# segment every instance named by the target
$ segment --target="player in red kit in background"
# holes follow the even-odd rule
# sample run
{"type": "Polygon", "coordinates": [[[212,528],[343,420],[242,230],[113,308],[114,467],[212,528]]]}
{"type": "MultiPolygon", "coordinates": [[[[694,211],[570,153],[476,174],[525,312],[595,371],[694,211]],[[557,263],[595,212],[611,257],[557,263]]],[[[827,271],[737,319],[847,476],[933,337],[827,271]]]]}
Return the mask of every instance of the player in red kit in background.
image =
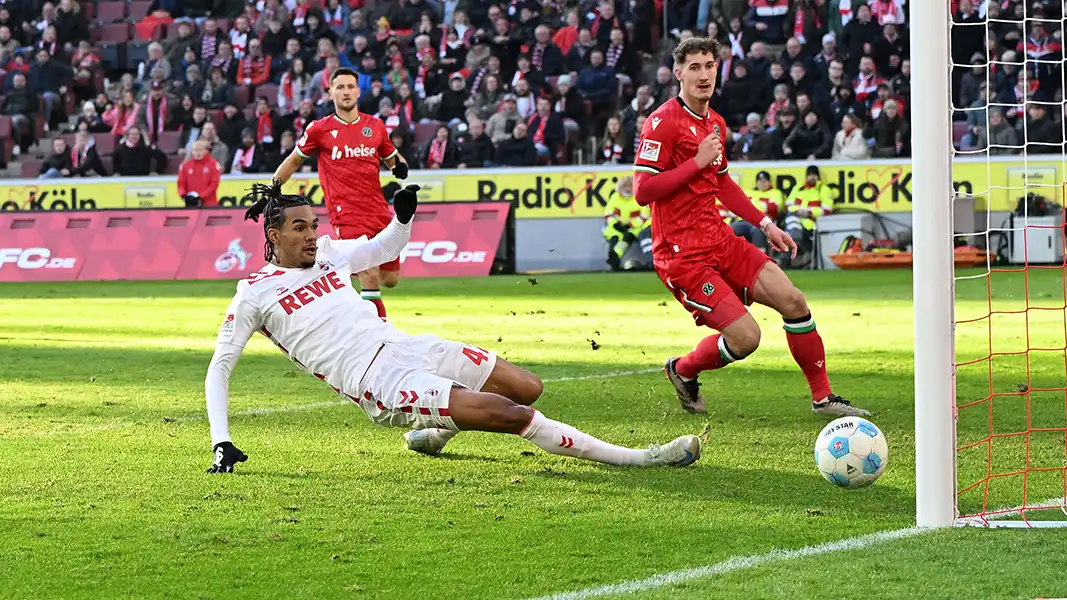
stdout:
{"type": "Polygon", "coordinates": [[[716,84],[718,44],[714,39],[694,38],[682,42],[674,52],[674,74],[681,84],[680,95],[654,111],[644,123],[639,152],[634,164],[636,201],[652,207],[653,261],[658,277],[700,324],[721,332],[703,339],[689,355],[669,359],[664,368],[684,409],[694,413],[707,412],[697,379],[701,371],[717,369],[747,357],[758,348],[762,331],[745,306],[757,301],[781,313],[790,351],[808,381],[815,414],[838,416],[869,414],[833,393],[827,376],[824,346],[804,297],[784,273],[767,255],[733,232],[720,216],[716,200],[737,216],[760,228],[772,249],[796,255],[797,244],[757,207],[730,176],[721,141],[728,132],[723,118],[707,108],[716,84]]]}
{"type": "MultiPolygon", "coordinates": [[[[296,148],[274,173],[273,182],[278,186],[285,183],[299,168],[303,161],[318,152],[318,168],[330,222],[340,239],[373,238],[392,221],[392,213],[383,194],[380,181],[380,163],[384,162],[397,179],[406,179],[409,167],[394,146],[384,125],[379,118],[358,112],[359,89],[357,72],[347,68],[337,68],[330,75],[330,95],[335,107],[335,114],[315,121],[307,127],[296,148]]],[[[395,287],[399,280],[400,260],[396,259],[358,274],[363,298],[374,303],[381,318],[387,317],[381,297],[380,287],[395,287]]]]}

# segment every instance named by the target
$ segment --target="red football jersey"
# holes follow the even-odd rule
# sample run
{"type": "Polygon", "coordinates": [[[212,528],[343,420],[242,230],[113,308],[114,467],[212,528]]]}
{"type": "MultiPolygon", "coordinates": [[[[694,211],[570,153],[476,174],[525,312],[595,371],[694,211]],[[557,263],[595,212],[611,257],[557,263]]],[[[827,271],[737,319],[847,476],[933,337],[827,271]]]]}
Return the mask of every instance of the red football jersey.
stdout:
{"type": "MultiPolygon", "coordinates": [[[[659,200],[651,204],[654,263],[664,266],[674,255],[691,256],[713,252],[727,236],[734,237],[733,231],[720,216],[717,200],[720,177],[729,177],[725,148],[721,163],[709,165],[669,198],[659,200]]],[[[695,156],[700,142],[708,135],[716,131],[725,142],[727,127],[722,117],[712,110],[703,116],[695,113],[678,97],[667,102],[654,111],[645,122],[641,134],[641,145],[634,163],[634,172],[658,173],[676,168],[695,156]]]]}
{"type": "Polygon", "coordinates": [[[376,117],[360,113],[355,121],[347,124],[335,115],[314,121],[308,126],[296,147],[297,152],[306,158],[318,153],[318,172],[331,224],[335,226],[365,224],[370,220],[381,221],[382,228],[391,220],[391,212],[382,192],[380,180],[380,162],[398,154],[383,123],[376,117]]]}

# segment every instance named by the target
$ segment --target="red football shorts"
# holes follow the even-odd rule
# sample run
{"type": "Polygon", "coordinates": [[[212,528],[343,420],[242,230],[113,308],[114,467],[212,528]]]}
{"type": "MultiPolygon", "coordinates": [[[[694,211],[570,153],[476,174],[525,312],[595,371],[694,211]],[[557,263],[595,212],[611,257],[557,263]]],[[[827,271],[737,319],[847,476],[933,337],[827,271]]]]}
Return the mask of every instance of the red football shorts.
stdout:
{"type": "Polygon", "coordinates": [[[722,248],[701,259],[690,257],[672,259],[665,271],[657,270],[657,274],[674,296],[693,316],[698,326],[707,326],[720,331],[746,314],[759,276],[765,266],[771,259],[752,244],[739,237],[732,237],[722,248]]]}
{"type": "MultiPolygon", "coordinates": [[[[346,240],[357,239],[365,235],[368,239],[374,237],[386,227],[368,223],[357,225],[339,225],[335,227],[335,232],[338,237],[346,240]]],[[[400,259],[398,258],[379,266],[380,270],[391,271],[400,271],[400,259]]]]}

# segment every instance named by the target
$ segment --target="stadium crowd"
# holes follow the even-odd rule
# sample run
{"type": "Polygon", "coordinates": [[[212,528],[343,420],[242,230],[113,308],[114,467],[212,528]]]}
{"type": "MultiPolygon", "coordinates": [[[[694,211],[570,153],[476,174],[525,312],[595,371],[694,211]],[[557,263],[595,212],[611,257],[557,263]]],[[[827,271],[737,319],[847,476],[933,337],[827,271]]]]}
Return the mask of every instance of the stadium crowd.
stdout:
{"type": "MultiPolygon", "coordinates": [[[[343,65],[359,72],[360,110],[381,117],[408,163],[422,169],[573,163],[628,164],[634,156],[646,115],[677,93],[669,52],[678,41],[699,33],[717,38],[722,46],[719,92],[712,104],[732,128],[726,147],[732,160],[803,160],[909,156],[911,95],[907,0],[458,0],[154,0],[42,3],[30,0],[0,4],[0,60],[5,78],[0,135],[10,139],[5,155],[23,156],[23,175],[52,177],[176,173],[199,139],[225,172],[270,172],[291,151],[308,123],[333,111],[326,90],[329,72],[343,65]],[[25,156],[30,149],[51,146],[43,161],[25,156]]],[[[995,153],[1017,152],[1019,139],[1062,141],[1061,114],[1035,102],[1060,100],[1061,66],[1024,59],[1057,60],[1061,54],[1060,29],[1045,21],[1023,21],[1023,4],[1018,0],[954,1],[953,53],[958,145],[964,149],[994,148],[995,153]],[[997,18],[986,40],[985,17],[997,18]]],[[[1027,18],[1060,19],[1060,5],[1049,0],[1027,4],[1027,18]]]]}

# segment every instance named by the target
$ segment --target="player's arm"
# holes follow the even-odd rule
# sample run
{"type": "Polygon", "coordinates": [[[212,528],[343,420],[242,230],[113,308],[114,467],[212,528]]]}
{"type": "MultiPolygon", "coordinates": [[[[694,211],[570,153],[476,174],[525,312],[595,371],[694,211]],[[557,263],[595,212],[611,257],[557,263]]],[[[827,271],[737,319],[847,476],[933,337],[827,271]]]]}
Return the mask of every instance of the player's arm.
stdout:
{"type": "Polygon", "coordinates": [[[391,223],[382,231],[371,239],[345,240],[330,240],[329,244],[345,259],[353,272],[360,272],[394,260],[398,257],[410,239],[411,231],[411,223],[417,207],[419,186],[412,184],[396,192],[393,196],[395,216],[391,223]]]}
{"type": "Polygon", "coordinates": [[[381,141],[378,147],[378,154],[382,157],[382,161],[397,179],[403,180],[408,176],[409,168],[408,164],[392,142],[389,133],[384,130],[384,125],[379,122],[378,125],[383,130],[380,136],[381,141]]]}
{"type": "Polygon", "coordinates": [[[299,169],[302,165],[306,157],[300,154],[299,150],[293,150],[279,166],[274,173],[271,181],[276,184],[283,184],[289,180],[299,169]]]}
{"type": "Polygon", "coordinates": [[[235,464],[246,460],[247,456],[232,444],[228,424],[228,402],[229,380],[247,341],[259,327],[259,314],[255,306],[239,291],[231,303],[218,336],[214,353],[205,380],[205,394],[214,458],[212,466],[208,469],[207,473],[221,473],[232,472],[235,464]]]}
{"type": "Polygon", "coordinates": [[[722,159],[723,153],[722,142],[716,134],[711,134],[701,141],[694,157],[673,168],[667,168],[667,164],[673,152],[675,133],[671,127],[662,126],[655,130],[656,119],[647,119],[642,131],[642,141],[638,156],[634,164],[634,186],[635,198],[640,205],[647,206],[658,200],[670,197],[706,167],[722,159]]]}
{"type": "Polygon", "coordinates": [[[774,221],[753,204],[752,200],[739,185],[727,173],[719,176],[719,202],[733,213],[747,222],[760,228],[766,237],[771,247],[775,250],[783,252],[791,252],[793,257],[796,258],[797,246],[794,240],[777,226],[774,221]]]}
{"type": "Polygon", "coordinates": [[[318,151],[317,129],[314,128],[314,121],[306,127],[303,135],[294,149],[279,166],[272,177],[272,182],[279,187],[290,179],[299,169],[305,160],[318,151]]]}

